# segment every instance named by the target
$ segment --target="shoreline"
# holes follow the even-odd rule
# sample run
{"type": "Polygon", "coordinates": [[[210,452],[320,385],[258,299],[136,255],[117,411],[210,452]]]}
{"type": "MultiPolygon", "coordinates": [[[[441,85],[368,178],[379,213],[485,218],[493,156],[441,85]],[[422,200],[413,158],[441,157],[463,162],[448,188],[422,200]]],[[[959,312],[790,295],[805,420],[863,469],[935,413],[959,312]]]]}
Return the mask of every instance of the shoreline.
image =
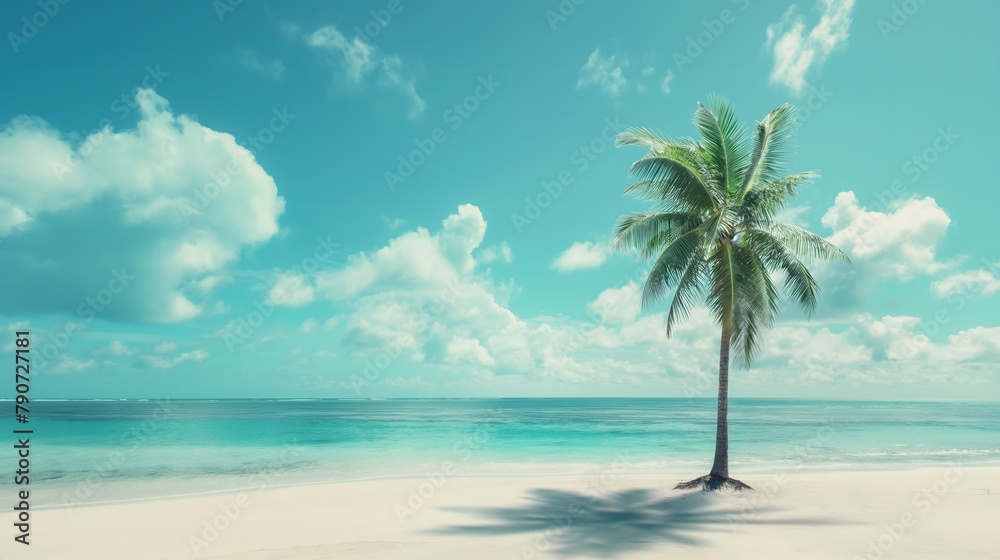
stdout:
{"type": "Polygon", "coordinates": [[[64,507],[38,508],[33,517],[32,549],[39,557],[107,560],[216,558],[245,560],[344,558],[417,559],[519,558],[538,536],[549,533],[551,550],[535,550],[536,558],[576,555],[580,557],[650,558],[667,553],[676,558],[700,558],[734,554],[741,558],[865,558],[864,543],[879,538],[907,512],[918,520],[891,544],[895,558],[988,558],[1000,548],[992,537],[993,515],[1000,506],[1000,466],[963,466],[865,471],[847,470],[735,475],[757,489],[746,493],[712,493],[671,490],[675,483],[704,473],[641,474],[612,466],[612,471],[550,476],[464,476],[392,478],[222,491],[209,494],[86,506],[86,515],[64,507]],[[576,549],[573,543],[582,538],[591,549],[576,549]]]}
{"type": "MultiPolygon", "coordinates": [[[[950,462],[907,464],[903,463],[871,465],[825,465],[821,464],[796,466],[785,468],[781,465],[742,470],[729,468],[734,477],[747,476],[786,475],[810,473],[842,473],[905,472],[918,470],[957,467],[962,468],[1000,468],[1000,461],[986,461],[981,463],[962,463],[950,462]]],[[[169,494],[77,503],[73,508],[86,508],[122,504],[175,500],[261,490],[262,486],[243,486],[177,494],[169,494]]],[[[263,489],[270,490],[315,486],[348,484],[389,481],[425,480],[429,475],[409,473],[405,474],[331,480],[305,481],[266,485],[263,489]]],[[[606,470],[596,471],[543,473],[538,472],[502,473],[448,474],[446,478],[451,479],[518,478],[556,478],[621,474],[606,470]]],[[[634,476],[660,477],[675,476],[680,470],[655,470],[629,469],[626,474],[634,476]]],[[[59,504],[32,505],[33,510],[57,510],[67,506],[59,504]]],[[[701,475],[690,474],[690,479],[701,475]]],[[[709,468],[706,462],[705,472],[709,468]]]]}

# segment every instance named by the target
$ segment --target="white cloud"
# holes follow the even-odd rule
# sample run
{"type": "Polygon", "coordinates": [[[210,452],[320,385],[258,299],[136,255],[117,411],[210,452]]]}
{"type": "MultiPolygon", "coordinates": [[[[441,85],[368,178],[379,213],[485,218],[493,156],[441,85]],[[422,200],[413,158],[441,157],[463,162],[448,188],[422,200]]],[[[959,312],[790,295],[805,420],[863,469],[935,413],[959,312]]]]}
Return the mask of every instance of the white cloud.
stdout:
{"type": "Polygon", "coordinates": [[[662,91],[666,94],[670,94],[671,92],[670,83],[674,77],[674,74],[672,70],[670,70],[661,82],[661,87],[662,91]]]}
{"type": "Polygon", "coordinates": [[[817,70],[821,68],[831,53],[848,40],[854,0],[822,0],[820,4],[822,11],[819,23],[811,29],[807,29],[804,18],[797,13],[796,5],[790,6],[779,22],[769,25],[767,29],[767,40],[764,48],[773,52],[774,58],[774,65],[771,76],[772,81],[786,86],[795,92],[800,92],[807,86],[807,76],[811,68],[817,70]]]}
{"type": "Polygon", "coordinates": [[[648,76],[652,75],[655,71],[654,63],[655,61],[655,52],[650,51],[645,53],[642,59],[643,67],[641,72],[642,76],[648,76]]]}
{"type": "Polygon", "coordinates": [[[634,322],[641,312],[641,291],[637,283],[631,282],[618,288],[610,288],[605,290],[592,302],[588,304],[587,309],[599,317],[600,321],[605,323],[622,324],[634,322]]]}
{"type": "Polygon", "coordinates": [[[292,273],[281,273],[269,291],[267,299],[276,305],[292,307],[300,307],[314,301],[314,289],[309,283],[308,278],[304,275],[292,273]]]}
{"type": "Polygon", "coordinates": [[[932,353],[932,358],[949,361],[964,361],[988,358],[991,364],[995,364],[997,359],[1000,355],[1000,327],[984,327],[980,326],[971,329],[965,330],[949,336],[947,345],[936,347],[936,351],[932,353]]]}
{"type": "Polygon", "coordinates": [[[933,282],[931,286],[933,292],[940,298],[946,298],[952,296],[960,296],[971,297],[988,296],[1000,290],[1000,279],[996,278],[990,271],[980,269],[964,272],[951,274],[940,280],[933,282]]]}
{"type": "Polygon", "coordinates": [[[410,117],[416,117],[423,113],[427,105],[416,90],[414,77],[406,73],[402,60],[399,56],[385,53],[376,46],[369,43],[363,36],[357,35],[350,40],[338,30],[335,25],[328,25],[308,34],[304,34],[294,26],[285,26],[290,35],[301,37],[312,47],[330,56],[332,62],[343,70],[348,81],[358,85],[366,83],[374,74],[376,85],[394,87],[406,95],[411,101],[410,117]]]}
{"type": "Polygon", "coordinates": [[[274,181],[231,135],[209,129],[186,115],[174,116],[166,100],[151,90],[141,88],[136,95],[139,117],[135,130],[114,131],[110,124],[77,143],[36,117],[18,116],[0,132],[0,208],[5,208],[0,232],[6,232],[8,249],[0,255],[0,273],[5,289],[0,296],[0,312],[65,312],[110,290],[99,312],[105,317],[176,323],[197,316],[211,303],[196,285],[238,261],[243,250],[267,240],[278,232],[277,218],[285,208],[274,181]],[[216,196],[203,198],[204,206],[197,199],[208,191],[216,196]],[[215,181],[228,182],[221,190],[215,181]]]}
{"type": "Polygon", "coordinates": [[[976,327],[958,332],[949,336],[945,343],[934,343],[931,338],[941,329],[941,325],[935,322],[925,323],[921,318],[902,316],[884,316],[879,321],[863,315],[859,320],[861,327],[884,358],[891,361],[957,363],[986,359],[994,360],[1000,356],[1000,327],[976,327]]]}
{"type": "Polygon", "coordinates": [[[608,57],[602,56],[598,47],[590,56],[580,71],[580,77],[577,84],[578,89],[590,85],[598,85],[607,95],[618,96],[625,89],[626,81],[623,75],[623,67],[628,65],[627,57],[619,62],[617,55],[612,55],[608,57]]]}
{"type": "Polygon", "coordinates": [[[284,65],[282,60],[276,59],[264,61],[259,58],[253,50],[247,49],[239,50],[240,62],[243,67],[254,72],[277,79],[282,77],[284,70],[284,65]]]}
{"type": "Polygon", "coordinates": [[[177,346],[174,342],[165,341],[155,345],[152,352],[156,353],[161,354],[173,352],[177,346]]]}
{"type": "Polygon", "coordinates": [[[410,112],[410,117],[418,117],[426,108],[426,103],[419,95],[416,90],[414,78],[406,75],[403,67],[403,63],[400,57],[394,55],[392,56],[386,56],[382,61],[382,71],[379,75],[377,83],[381,86],[393,86],[399,89],[411,99],[412,105],[410,112]]]}
{"type": "MultiPolygon", "coordinates": [[[[502,286],[489,279],[479,247],[486,233],[486,223],[477,207],[463,204],[433,231],[421,227],[401,234],[373,252],[353,254],[342,268],[317,272],[310,280],[317,298],[334,304],[345,327],[329,333],[342,338],[350,356],[379,364],[407,363],[383,371],[385,379],[406,367],[438,372],[442,375],[480,376],[494,380],[513,375],[517,382],[545,381],[643,387],[658,386],[705,396],[712,395],[718,363],[720,328],[708,310],[697,306],[667,339],[666,312],[639,315],[640,284],[633,282],[601,292],[587,307],[595,320],[554,317],[519,318],[501,300],[502,286]]],[[[756,366],[734,378],[743,386],[780,387],[797,384],[930,383],[981,382],[989,373],[980,366],[1000,349],[1000,329],[971,328],[931,344],[934,328],[914,318],[857,316],[839,325],[779,324],[768,333],[756,366]]],[[[839,216],[837,231],[852,226],[850,216],[839,216]]]]}
{"type": "Polygon", "coordinates": [[[484,263],[488,263],[499,260],[505,263],[511,263],[513,259],[512,251],[507,242],[503,242],[498,245],[489,247],[483,250],[478,257],[478,261],[484,263]]]}
{"type": "Polygon", "coordinates": [[[108,347],[98,353],[105,353],[114,357],[127,357],[132,355],[136,352],[131,348],[117,340],[114,340],[109,343],[108,347]]]}
{"type": "Polygon", "coordinates": [[[150,355],[144,356],[137,361],[137,366],[142,367],[150,367],[158,369],[170,369],[186,362],[199,362],[203,361],[209,357],[209,352],[200,349],[189,352],[183,353],[170,359],[157,355],[150,355]]]}
{"type": "Polygon", "coordinates": [[[65,375],[69,375],[82,373],[97,367],[97,363],[94,359],[87,360],[83,360],[64,354],[54,359],[54,363],[45,368],[45,372],[49,374],[65,375]]]}
{"type": "Polygon", "coordinates": [[[605,263],[609,253],[609,249],[607,245],[588,241],[586,242],[575,242],[556,259],[553,264],[553,268],[562,272],[566,272],[583,269],[597,268],[605,263]]]}
{"type": "Polygon", "coordinates": [[[809,225],[808,221],[803,218],[812,208],[809,206],[785,206],[776,212],[774,219],[778,221],[798,226],[806,229],[809,225]]]}
{"type": "Polygon", "coordinates": [[[396,230],[400,228],[406,224],[406,220],[399,218],[390,218],[384,214],[380,216],[382,220],[391,230],[396,230]]]}
{"type": "Polygon", "coordinates": [[[822,218],[822,224],[835,231],[828,239],[847,253],[857,266],[867,266],[875,276],[892,276],[906,280],[917,274],[932,274],[941,270],[944,264],[936,260],[935,252],[938,244],[943,237],[951,220],[932,198],[914,199],[898,205],[887,212],[870,211],[860,206],[854,192],[840,192],[833,205],[822,218]]]}
{"type": "Polygon", "coordinates": [[[318,324],[317,320],[313,318],[308,318],[301,324],[300,331],[304,333],[308,333],[312,331],[318,324]]]}
{"type": "Polygon", "coordinates": [[[443,360],[445,363],[459,365],[476,365],[491,366],[497,364],[493,358],[477,339],[473,338],[467,338],[456,336],[447,345],[445,351],[443,360]]]}

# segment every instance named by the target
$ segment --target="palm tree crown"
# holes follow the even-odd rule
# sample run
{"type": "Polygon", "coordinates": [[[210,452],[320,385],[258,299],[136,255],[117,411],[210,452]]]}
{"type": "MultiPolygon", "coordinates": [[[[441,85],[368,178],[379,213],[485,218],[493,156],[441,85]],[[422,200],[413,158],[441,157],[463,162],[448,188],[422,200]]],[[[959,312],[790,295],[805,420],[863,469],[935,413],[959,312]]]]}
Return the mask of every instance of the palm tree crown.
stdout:
{"type": "Polygon", "coordinates": [[[795,128],[795,109],[787,103],[768,114],[750,133],[738,122],[728,101],[721,97],[711,97],[707,108],[699,102],[694,121],[701,140],[687,138],[671,139],[644,128],[630,129],[618,136],[617,146],[648,145],[648,153],[631,167],[630,174],[637,181],[624,192],[653,203],[651,210],[620,217],[615,226],[612,247],[619,252],[636,251],[641,259],[655,259],[642,292],[643,309],[663,299],[673,290],[667,318],[667,337],[704,294],[707,305],[742,364],[749,366],[758,350],[763,332],[773,324],[780,299],[774,278],[783,274],[787,295],[809,314],[815,309],[818,285],[802,259],[848,260],[844,253],[821,237],[793,225],[775,221],[775,214],[801,186],[818,176],[812,172],[784,175],[783,167],[792,145],[795,128]]]}

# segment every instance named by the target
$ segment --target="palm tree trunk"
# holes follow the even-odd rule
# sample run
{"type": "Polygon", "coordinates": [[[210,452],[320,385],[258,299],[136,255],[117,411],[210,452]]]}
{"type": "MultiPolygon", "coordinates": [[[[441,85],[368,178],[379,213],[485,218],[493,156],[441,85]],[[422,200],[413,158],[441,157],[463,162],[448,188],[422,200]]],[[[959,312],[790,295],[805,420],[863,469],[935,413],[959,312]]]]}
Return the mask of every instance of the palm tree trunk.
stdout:
{"type": "Polygon", "coordinates": [[[715,454],[713,466],[710,472],[711,476],[729,478],[728,467],[728,381],[729,359],[730,333],[725,327],[722,333],[721,342],[719,372],[719,388],[717,406],[717,429],[715,454]]]}
{"type": "Polygon", "coordinates": [[[752,488],[739,480],[729,478],[728,459],[728,387],[730,332],[723,328],[720,353],[719,388],[717,407],[717,423],[716,446],[713,466],[709,474],[690,481],[678,483],[674,489],[685,489],[700,488],[713,491],[723,488],[730,488],[736,490],[752,490],[752,488]]]}

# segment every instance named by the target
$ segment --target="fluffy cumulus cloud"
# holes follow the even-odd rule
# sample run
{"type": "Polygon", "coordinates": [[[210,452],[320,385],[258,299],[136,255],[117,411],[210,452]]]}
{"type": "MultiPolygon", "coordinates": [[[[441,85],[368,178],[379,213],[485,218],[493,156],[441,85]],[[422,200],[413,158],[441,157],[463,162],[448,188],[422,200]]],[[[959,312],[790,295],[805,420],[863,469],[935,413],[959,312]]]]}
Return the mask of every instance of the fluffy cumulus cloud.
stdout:
{"type": "Polygon", "coordinates": [[[280,274],[268,294],[268,300],[274,302],[280,302],[281,305],[293,307],[299,307],[305,305],[314,301],[314,288],[310,285],[308,280],[304,275],[293,273],[284,273],[280,274]]]}
{"type": "Polygon", "coordinates": [[[575,242],[566,250],[557,257],[552,266],[557,270],[561,272],[568,272],[576,270],[597,268],[605,263],[609,253],[609,249],[607,245],[586,241],[588,242],[575,242]]]}
{"type": "Polygon", "coordinates": [[[348,83],[355,85],[364,84],[374,80],[375,85],[394,88],[403,93],[411,102],[410,117],[416,117],[423,113],[427,105],[416,90],[415,79],[406,69],[402,59],[397,55],[386,53],[371,43],[362,35],[356,35],[350,39],[338,30],[336,26],[331,24],[320,28],[310,33],[304,33],[298,27],[291,25],[284,26],[286,33],[292,36],[303,40],[316,51],[324,53],[335,66],[342,70],[348,83]]]}
{"type": "Polygon", "coordinates": [[[942,368],[941,364],[957,364],[970,362],[985,361],[992,365],[1000,356],[1000,327],[976,327],[960,331],[945,338],[939,335],[944,325],[934,321],[926,321],[920,318],[903,316],[886,316],[876,320],[866,315],[858,321],[878,355],[889,361],[899,361],[915,364],[938,363],[934,367],[942,368]]]}
{"type": "Polygon", "coordinates": [[[0,297],[0,311],[7,313],[68,313],[90,318],[97,315],[146,321],[175,322],[199,316],[211,302],[212,279],[241,257],[241,252],[274,236],[278,230],[277,219],[285,208],[274,181],[231,135],[209,129],[186,115],[174,115],[165,99],[145,88],[136,95],[140,118],[134,129],[117,131],[108,126],[82,139],[73,139],[37,117],[19,116],[0,131],[0,230],[6,250],[0,253],[0,270],[5,288],[0,297]]]}
{"type": "Polygon", "coordinates": [[[822,218],[822,224],[835,231],[829,240],[846,252],[857,265],[867,266],[876,274],[907,279],[919,274],[935,274],[945,265],[936,259],[936,249],[951,221],[943,209],[931,198],[913,199],[889,209],[885,212],[871,211],[860,205],[854,192],[841,192],[836,198],[835,203],[822,218]]]}
{"type": "Polygon", "coordinates": [[[765,50],[773,52],[774,62],[771,77],[772,82],[784,85],[796,92],[800,92],[807,86],[807,77],[811,69],[818,70],[836,49],[846,43],[848,39],[854,0],[821,0],[820,7],[822,12],[818,23],[810,29],[794,4],[786,11],[780,21],[768,26],[765,50]]]}
{"type": "Polygon", "coordinates": [[[833,382],[862,387],[867,384],[908,383],[975,383],[987,381],[993,374],[992,365],[1000,355],[1000,328],[977,327],[946,336],[942,335],[943,325],[915,317],[887,315],[877,319],[862,313],[837,328],[780,324],[769,332],[758,360],[753,369],[745,374],[751,383],[765,383],[776,377],[793,384],[817,382],[826,383],[833,382]]]}
{"type": "Polygon", "coordinates": [[[502,242],[499,245],[488,247],[479,254],[478,260],[483,263],[489,263],[495,261],[499,261],[505,263],[511,263],[513,260],[513,254],[511,249],[507,242],[502,242]]]}
{"type": "Polygon", "coordinates": [[[587,309],[598,317],[603,322],[607,323],[622,324],[634,322],[641,312],[641,290],[637,283],[631,282],[623,286],[604,290],[593,302],[589,303],[587,309]]]}
{"type": "Polygon", "coordinates": [[[618,55],[604,56],[598,47],[589,57],[587,61],[580,70],[580,75],[577,85],[577,89],[592,85],[598,86],[605,93],[615,97],[623,93],[627,81],[623,75],[623,68],[628,65],[628,58],[619,59],[618,55]]]}
{"type": "MultiPolygon", "coordinates": [[[[477,206],[462,205],[433,231],[421,227],[401,234],[373,252],[350,255],[342,268],[314,273],[306,282],[318,299],[326,300],[336,306],[340,320],[330,334],[342,338],[352,356],[384,368],[398,359],[454,371],[467,380],[469,376],[512,375],[560,381],[591,379],[623,383],[645,373],[662,371],[662,367],[642,358],[646,349],[638,349],[639,359],[623,355],[609,356],[607,348],[628,348],[634,354],[635,344],[615,326],[553,318],[520,319],[504,303],[507,287],[492,280],[486,264],[504,258],[502,242],[494,251],[480,250],[487,224],[477,206]],[[606,348],[596,348],[588,341],[603,330],[606,348]]],[[[604,303],[615,299],[608,295],[598,296],[603,315],[608,321],[629,321],[628,308],[636,306],[622,293],[623,309],[604,308],[604,303]]]]}
{"type": "MultiPolygon", "coordinates": [[[[519,317],[505,304],[504,285],[493,280],[487,263],[498,257],[481,248],[488,226],[477,206],[462,205],[433,229],[420,228],[402,233],[374,251],[350,255],[343,267],[316,272],[303,280],[319,304],[334,306],[338,321],[317,336],[334,337],[345,345],[345,356],[366,365],[372,386],[380,386],[413,366],[433,374],[433,383],[491,383],[500,375],[525,382],[590,383],[628,387],[656,387],[693,396],[710,396],[714,393],[721,329],[707,309],[697,306],[667,339],[665,308],[640,313],[641,285],[634,280],[596,293],[579,317],[519,317]]],[[[991,375],[984,365],[1000,356],[1000,329],[972,328],[947,337],[941,327],[911,317],[858,315],[836,324],[780,323],[766,335],[756,366],[737,377],[744,388],[833,383],[862,386],[866,383],[977,382],[991,375]]],[[[834,220],[837,232],[853,226],[855,216],[849,213],[834,220]]],[[[352,382],[330,379],[341,388],[352,382]]]]}
{"type": "Polygon", "coordinates": [[[992,295],[1000,289],[1000,280],[991,271],[981,269],[954,273],[932,283],[931,288],[935,295],[940,298],[946,298],[958,296],[965,297],[979,297],[992,295]]]}
{"type": "Polygon", "coordinates": [[[443,221],[439,230],[433,233],[423,228],[404,233],[373,253],[360,253],[349,257],[347,265],[337,270],[317,273],[313,279],[317,296],[346,307],[348,311],[345,321],[348,339],[356,348],[403,348],[417,361],[455,365],[496,365],[502,368],[524,366],[528,327],[497,301],[492,283],[477,272],[481,263],[474,255],[485,235],[486,223],[477,207],[464,205],[443,221]]]}

